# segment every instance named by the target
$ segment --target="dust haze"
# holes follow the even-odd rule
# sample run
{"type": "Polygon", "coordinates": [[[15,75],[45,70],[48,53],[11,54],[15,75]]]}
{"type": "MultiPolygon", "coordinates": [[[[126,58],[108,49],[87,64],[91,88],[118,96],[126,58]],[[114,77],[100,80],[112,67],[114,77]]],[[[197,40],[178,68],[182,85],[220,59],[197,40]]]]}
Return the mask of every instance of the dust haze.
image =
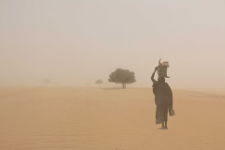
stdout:
{"type": "Polygon", "coordinates": [[[125,0],[0,0],[0,150],[123,150],[223,150],[225,146],[224,116],[225,112],[225,58],[225,1],[221,0],[125,0]],[[167,62],[163,62],[157,67],[160,58],[169,63],[171,67],[167,68],[167,62]],[[154,75],[158,73],[162,75],[158,80],[154,75]],[[109,76],[111,81],[123,84],[108,83],[109,76]],[[167,73],[170,78],[165,80],[167,73]]]}
{"type": "Polygon", "coordinates": [[[90,0],[85,1],[79,0],[73,1],[47,0],[33,1],[23,0],[19,1],[7,0],[0,0],[0,7],[0,86],[37,85],[44,85],[46,80],[51,85],[90,86],[95,85],[95,80],[100,79],[104,81],[105,86],[115,86],[107,82],[109,74],[117,68],[121,68],[130,69],[136,73],[137,82],[131,86],[138,87],[147,87],[151,86],[150,77],[152,71],[157,64],[158,59],[161,58],[170,62],[170,67],[167,73],[172,77],[169,81],[174,88],[190,89],[225,89],[225,72],[224,68],[225,60],[225,22],[223,14],[225,14],[225,2],[220,0],[212,1],[207,0],[205,1],[198,0],[182,1],[174,0],[170,1],[136,0],[118,0],[112,1],[90,0]]]}

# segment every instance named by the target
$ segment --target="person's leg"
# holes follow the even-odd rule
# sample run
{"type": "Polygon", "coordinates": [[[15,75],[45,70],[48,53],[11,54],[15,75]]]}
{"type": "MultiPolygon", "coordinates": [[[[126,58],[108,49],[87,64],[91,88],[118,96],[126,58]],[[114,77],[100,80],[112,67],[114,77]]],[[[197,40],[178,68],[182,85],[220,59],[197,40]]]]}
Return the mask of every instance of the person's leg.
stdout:
{"type": "Polygon", "coordinates": [[[167,121],[165,121],[164,124],[164,128],[168,129],[167,125],[167,121]]]}
{"type": "Polygon", "coordinates": [[[166,104],[165,108],[164,121],[164,125],[165,129],[168,129],[167,123],[168,117],[168,109],[169,111],[168,107],[169,108],[166,104]]]}

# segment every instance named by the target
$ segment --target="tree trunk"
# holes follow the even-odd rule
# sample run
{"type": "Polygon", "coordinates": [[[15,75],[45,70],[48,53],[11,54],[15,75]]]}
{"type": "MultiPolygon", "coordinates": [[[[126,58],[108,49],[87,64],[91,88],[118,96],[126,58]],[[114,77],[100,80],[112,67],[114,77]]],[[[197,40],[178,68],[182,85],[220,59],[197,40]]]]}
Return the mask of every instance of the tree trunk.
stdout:
{"type": "Polygon", "coordinates": [[[122,83],[122,88],[125,89],[126,89],[126,83],[122,83]]]}

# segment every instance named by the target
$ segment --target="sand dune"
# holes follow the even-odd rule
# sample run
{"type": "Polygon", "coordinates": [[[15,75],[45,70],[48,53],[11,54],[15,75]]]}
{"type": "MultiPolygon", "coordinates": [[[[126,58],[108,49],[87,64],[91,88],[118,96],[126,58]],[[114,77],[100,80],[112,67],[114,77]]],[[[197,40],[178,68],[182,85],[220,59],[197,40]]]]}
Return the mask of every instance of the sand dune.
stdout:
{"type": "Polygon", "coordinates": [[[223,150],[225,147],[225,96],[216,94],[179,90],[174,91],[174,105],[176,112],[176,116],[169,118],[169,130],[158,130],[159,126],[155,126],[154,113],[155,111],[154,100],[151,89],[125,89],[127,90],[113,89],[81,88],[63,87],[51,87],[47,88],[38,87],[34,88],[0,88],[0,149],[3,150],[166,150],[223,150]]]}

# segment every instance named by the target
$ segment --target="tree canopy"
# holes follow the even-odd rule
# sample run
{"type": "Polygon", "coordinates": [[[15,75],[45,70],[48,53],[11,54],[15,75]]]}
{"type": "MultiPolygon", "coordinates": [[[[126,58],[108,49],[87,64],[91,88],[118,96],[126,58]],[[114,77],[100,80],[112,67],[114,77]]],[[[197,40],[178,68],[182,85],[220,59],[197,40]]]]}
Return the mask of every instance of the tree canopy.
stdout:
{"type": "Polygon", "coordinates": [[[109,82],[119,83],[122,84],[123,89],[124,88],[126,88],[126,84],[130,84],[136,82],[135,75],[135,73],[131,71],[127,70],[129,69],[123,69],[119,68],[117,69],[109,75],[109,82]]]}

